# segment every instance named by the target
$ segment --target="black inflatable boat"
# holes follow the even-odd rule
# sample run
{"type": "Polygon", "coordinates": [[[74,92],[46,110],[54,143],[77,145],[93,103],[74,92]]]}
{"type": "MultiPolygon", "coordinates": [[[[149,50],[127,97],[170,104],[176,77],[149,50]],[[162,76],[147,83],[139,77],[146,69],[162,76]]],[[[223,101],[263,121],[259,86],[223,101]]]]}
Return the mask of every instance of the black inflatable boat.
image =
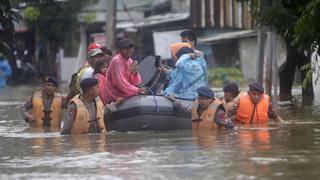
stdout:
{"type": "MultiPolygon", "coordinates": [[[[118,107],[118,111],[109,115],[105,117],[105,122],[107,126],[108,131],[112,131],[111,130],[124,132],[129,131],[163,131],[180,130],[191,129],[191,122],[189,113],[182,112],[177,110],[169,100],[162,96],[143,95],[139,95],[128,99],[122,104],[118,107]]],[[[186,104],[191,105],[193,101],[187,100],[181,100],[186,104]]]]}

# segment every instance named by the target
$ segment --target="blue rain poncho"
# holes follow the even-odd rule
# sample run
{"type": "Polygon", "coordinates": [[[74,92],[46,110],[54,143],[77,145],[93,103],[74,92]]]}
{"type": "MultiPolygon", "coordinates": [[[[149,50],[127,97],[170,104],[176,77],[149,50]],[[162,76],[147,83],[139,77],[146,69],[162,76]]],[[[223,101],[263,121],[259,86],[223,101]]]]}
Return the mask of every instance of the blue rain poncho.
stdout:
{"type": "Polygon", "coordinates": [[[197,89],[202,86],[206,86],[207,84],[207,66],[206,62],[202,56],[197,58],[198,59],[192,59],[190,55],[186,54],[183,54],[178,60],[175,65],[176,69],[172,70],[169,75],[170,79],[168,86],[163,92],[164,95],[168,95],[171,94],[178,98],[189,99],[196,99],[197,97],[197,89]]]}
{"type": "Polygon", "coordinates": [[[7,79],[10,75],[11,76],[12,73],[11,68],[7,60],[2,59],[1,61],[0,59],[0,88],[2,88],[6,87],[7,83],[7,79]]]}

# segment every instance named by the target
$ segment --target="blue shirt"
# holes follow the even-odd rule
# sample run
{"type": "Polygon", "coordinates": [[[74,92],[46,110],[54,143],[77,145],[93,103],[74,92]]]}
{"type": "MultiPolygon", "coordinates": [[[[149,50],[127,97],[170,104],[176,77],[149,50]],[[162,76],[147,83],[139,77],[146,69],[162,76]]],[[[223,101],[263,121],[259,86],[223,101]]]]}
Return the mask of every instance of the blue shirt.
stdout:
{"type": "Polygon", "coordinates": [[[197,59],[193,59],[187,54],[183,54],[179,59],[175,65],[176,69],[170,72],[170,80],[168,86],[163,92],[164,95],[172,94],[176,97],[178,98],[191,99],[196,99],[197,97],[197,89],[202,86],[205,86],[207,83],[207,66],[206,62],[203,57],[198,57],[197,59]]]}
{"type": "Polygon", "coordinates": [[[11,76],[12,72],[11,73],[11,68],[7,60],[0,60],[0,88],[4,88],[6,85],[7,81],[7,77],[10,76],[11,76]]]}

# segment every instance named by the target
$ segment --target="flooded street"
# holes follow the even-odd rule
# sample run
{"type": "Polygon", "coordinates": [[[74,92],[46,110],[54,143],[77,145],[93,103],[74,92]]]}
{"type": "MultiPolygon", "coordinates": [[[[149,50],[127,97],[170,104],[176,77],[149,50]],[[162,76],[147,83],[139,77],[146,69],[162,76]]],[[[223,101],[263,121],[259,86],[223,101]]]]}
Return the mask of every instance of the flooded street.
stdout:
{"type": "Polygon", "coordinates": [[[279,111],[284,119],[296,123],[288,125],[271,124],[267,126],[244,126],[235,130],[219,130],[209,133],[193,133],[189,131],[181,131],[157,133],[153,132],[129,133],[122,133],[112,132],[105,136],[98,135],[60,136],[58,132],[52,132],[46,133],[32,129],[22,120],[18,106],[30,96],[35,87],[25,87],[9,88],[0,90],[0,149],[1,153],[0,160],[0,179],[145,179],[223,179],[238,180],[257,179],[261,180],[268,179],[290,180],[295,179],[319,179],[320,165],[320,99],[318,95],[313,106],[302,106],[299,96],[297,103],[291,106],[280,107],[279,111]]]}

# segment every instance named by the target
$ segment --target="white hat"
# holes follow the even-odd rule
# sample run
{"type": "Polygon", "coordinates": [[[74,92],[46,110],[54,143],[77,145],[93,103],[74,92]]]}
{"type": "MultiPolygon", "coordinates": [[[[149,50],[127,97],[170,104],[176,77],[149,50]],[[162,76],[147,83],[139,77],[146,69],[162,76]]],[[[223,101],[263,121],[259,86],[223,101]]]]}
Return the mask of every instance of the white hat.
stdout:
{"type": "Polygon", "coordinates": [[[97,48],[95,49],[93,49],[88,52],[89,57],[91,57],[95,56],[99,54],[103,54],[102,50],[97,48]]]}

